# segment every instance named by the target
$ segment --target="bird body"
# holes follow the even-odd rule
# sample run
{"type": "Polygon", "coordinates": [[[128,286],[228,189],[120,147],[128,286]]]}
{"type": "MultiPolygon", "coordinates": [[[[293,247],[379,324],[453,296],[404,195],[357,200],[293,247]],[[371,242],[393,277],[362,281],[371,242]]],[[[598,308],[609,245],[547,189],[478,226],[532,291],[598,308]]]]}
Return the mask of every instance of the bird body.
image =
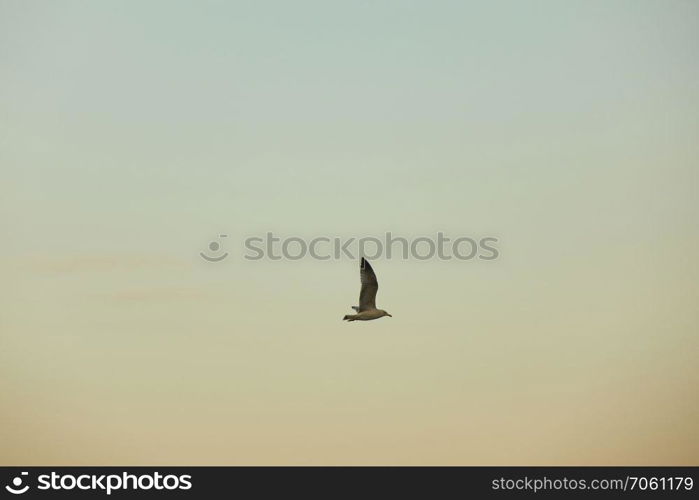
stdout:
{"type": "Polygon", "coordinates": [[[386,310],[376,309],[375,300],[378,289],[378,282],[375,274],[372,268],[366,259],[362,258],[360,262],[360,276],[361,286],[359,302],[359,306],[351,306],[357,313],[352,315],[345,315],[342,320],[353,321],[365,321],[377,319],[386,316],[392,317],[386,310]]]}
{"type": "Polygon", "coordinates": [[[372,310],[359,312],[353,315],[345,315],[343,320],[352,321],[360,320],[361,321],[365,321],[377,319],[384,316],[391,316],[386,311],[379,309],[372,310]]]}

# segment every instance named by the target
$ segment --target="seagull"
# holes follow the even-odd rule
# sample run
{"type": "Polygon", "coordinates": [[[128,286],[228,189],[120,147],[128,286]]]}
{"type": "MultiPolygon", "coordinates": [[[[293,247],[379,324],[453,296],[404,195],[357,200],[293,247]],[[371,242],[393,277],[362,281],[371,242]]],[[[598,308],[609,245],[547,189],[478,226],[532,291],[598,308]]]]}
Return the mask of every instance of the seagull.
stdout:
{"type": "Polygon", "coordinates": [[[350,322],[358,320],[364,321],[373,320],[386,316],[393,317],[387,311],[376,308],[375,301],[378,288],[378,284],[376,276],[368,261],[362,257],[360,264],[360,274],[361,288],[359,300],[359,306],[351,306],[358,314],[346,315],[342,319],[350,322]]]}

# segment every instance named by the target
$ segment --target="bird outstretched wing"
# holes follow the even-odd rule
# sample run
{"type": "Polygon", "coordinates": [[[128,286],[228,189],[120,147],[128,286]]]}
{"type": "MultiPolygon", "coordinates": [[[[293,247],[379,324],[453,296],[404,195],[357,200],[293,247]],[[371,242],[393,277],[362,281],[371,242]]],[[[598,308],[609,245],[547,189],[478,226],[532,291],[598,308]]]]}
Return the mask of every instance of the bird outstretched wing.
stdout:
{"type": "Polygon", "coordinates": [[[378,284],[376,276],[368,261],[362,257],[360,263],[360,273],[361,287],[358,312],[376,309],[375,301],[378,288],[378,284]]]}

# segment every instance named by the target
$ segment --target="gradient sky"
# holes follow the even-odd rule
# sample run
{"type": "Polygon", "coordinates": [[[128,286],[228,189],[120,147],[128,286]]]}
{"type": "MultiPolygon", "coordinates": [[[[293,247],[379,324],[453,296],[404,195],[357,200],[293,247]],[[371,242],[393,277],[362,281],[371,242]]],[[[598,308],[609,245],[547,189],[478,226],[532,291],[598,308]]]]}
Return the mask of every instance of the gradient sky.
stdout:
{"type": "Polygon", "coordinates": [[[338,2],[0,1],[0,327],[0,464],[699,464],[698,182],[699,148],[699,3],[692,1],[445,2],[375,1],[338,2]],[[359,292],[357,261],[250,262],[243,259],[242,238],[273,231],[283,236],[431,235],[440,230],[452,235],[491,235],[500,238],[498,261],[377,260],[374,264],[381,286],[377,303],[395,316],[368,323],[342,323],[359,292]],[[224,244],[231,255],[219,264],[204,263],[198,255],[218,233],[230,234],[224,244]]]}

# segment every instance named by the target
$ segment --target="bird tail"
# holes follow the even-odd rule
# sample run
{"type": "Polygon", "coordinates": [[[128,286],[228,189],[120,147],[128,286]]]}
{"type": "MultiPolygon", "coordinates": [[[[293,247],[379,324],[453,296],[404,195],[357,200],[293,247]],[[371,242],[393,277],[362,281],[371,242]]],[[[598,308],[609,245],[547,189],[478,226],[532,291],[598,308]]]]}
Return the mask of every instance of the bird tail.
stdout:
{"type": "Polygon", "coordinates": [[[356,315],[345,315],[343,318],[343,320],[352,321],[356,320],[356,315]]]}

